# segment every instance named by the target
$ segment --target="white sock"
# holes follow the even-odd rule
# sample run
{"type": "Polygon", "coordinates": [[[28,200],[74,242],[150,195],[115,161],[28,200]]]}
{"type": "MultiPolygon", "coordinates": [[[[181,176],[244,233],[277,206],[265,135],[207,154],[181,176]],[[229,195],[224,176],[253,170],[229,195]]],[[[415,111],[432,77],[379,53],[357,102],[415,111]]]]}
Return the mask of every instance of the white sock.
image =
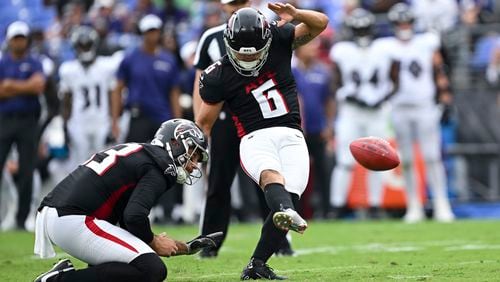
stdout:
{"type": "Polygon", "coordinates": [[[406,193],[407,201],[407,211],[412,210],[421,210],[423,209],[422,205],[417,188],[417,181],[415,173],[413,164],[409,163],[403,165],[403,175],[405,182],[406,193]]]}
{"type": "Polygon", "coordinates": [[[368,203],[370,207],[381,207],[383,188],[384,172],[369,172],[368,175],[368,203]]]}

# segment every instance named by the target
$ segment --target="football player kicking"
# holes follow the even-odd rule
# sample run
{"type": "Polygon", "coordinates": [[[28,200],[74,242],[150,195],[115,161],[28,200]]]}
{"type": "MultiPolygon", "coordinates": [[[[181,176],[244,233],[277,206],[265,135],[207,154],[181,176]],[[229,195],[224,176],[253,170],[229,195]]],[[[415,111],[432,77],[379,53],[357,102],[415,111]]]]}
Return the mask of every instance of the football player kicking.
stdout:
{"type": "Polygon", "coordinates": [[[214,247],[221,234],[213,234],[198,237],[186,243],[169,238],[165,233],[157,235],[152,232],[148,217],[150,210],[161,196],[176,183],[191,183],[202,175],[196,163],[208,161],[207,141],[201,130],[191,121],[180,119],[165,121],[158,130],[150,144],[142,143],[130,143],[120,144],[95,154],[63,180],[44,198],[38,210],[36,221],[35,253],[43,258],[55,256],[52,242],[69,254],[89,264],[88,268],[76,270],[68,259],[61,260],[51,269],[38,277],[35,281],[163,281],[167,276],[167,268],[159,257],[185,254],[193,254],[205,247],[214,247]]]}
{"type": "Polygon", "coordinates": [[[391,101],[393,105],[392,116],[403,164],[403,174],[407,191],[407,211],[404,217],[405,222],[412,223],[421,221],[426,217],[417,191],[414,164],[413,144],[418,141],[425,163],[427,181],[433,192],[434,219],[441,222],[449,222],[454,220],[454,215],[451,210],[449,201],[446,192],[446,176],[441,156],[441,145],[440,124],[441,112],[436,100],[443,104],[448,106],[451,102],[451,93],[449,87],[449,82],[443,68],[443,60],[439,52],[440,42],[438,35],[430,32],[415,34],[413,28],[414,16],[408,5],[401,3],[392,7],[388,14],[389,20],[393,23],[395,30],[395,37],[391,38],[394,49],[399,51],[401,66],[400,75],[400,88],[391,101]]]}
{"type": "Polygon", "coordinates": [[[308,224],[295,210],[296,203],[306,187],[309,171],[309,158],[306,144],[302,133],[296,86],[291,70],[291,58],[293,49],[310,41],[325,29],[328,19],[324,14],[309,10],[297,9],[290,4],[272,3],[267,6],[280,17],[280,21],[269,24],[260,12],[252,8],[243,8],[234,13],[229,20],[224,35],[227,54],[202,72],[200,83],[200,94],[202,101],[196,121],[208,136],[217,117],[225,101],[228,105],[241,140],[240,147],[241,165],[247,174],[263,189],[267,203],[271,211],[263,225],[261,236],[249,263],[243,270],[240,279],[285,279],[274,272],[266,263],[284,239],[289,229],[303,234],[308,224]],[[288,23],[293,20],[299,22],[298,26],[288,23]]]}
{"type": "Polygon", "coordinates": [[[86,26],[80,26],[71,33],[71,42],[78,58],[62,63],[59,69],[60,83],[59,91],[63,98],[63,117],[67,123],[70,146],[71,169],[75,168],[94,152],[104,149],[106,138],[110,130],[109,95],[116,71],[121,60],[121,52],[109,57],[97,56],[98,34],[93,28],[86,26]]]}

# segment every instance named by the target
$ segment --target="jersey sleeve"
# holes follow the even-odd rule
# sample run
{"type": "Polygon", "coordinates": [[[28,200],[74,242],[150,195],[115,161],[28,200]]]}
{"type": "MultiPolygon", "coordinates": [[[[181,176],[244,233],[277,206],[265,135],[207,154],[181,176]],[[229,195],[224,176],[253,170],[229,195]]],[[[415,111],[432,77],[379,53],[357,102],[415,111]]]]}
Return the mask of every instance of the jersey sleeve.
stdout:
{"type": "Polygon", "coordinates": [[[437,51],[440,47],[440,39],[439,35],[433,32],[428,32],[426,35],[426,40],[428,45],[432,52],[433,51],[437,51]]]}
{"type": "Polygon", "coordinates": [[[342,43],[335,43],[331,48],[329,53],[329,57],[332,62],[336,62],[341,55],[342,53],[342,43]]]}
{"type": "Polygon", "coordinates": [[[292,44],[295,37],[295,25],[294,25],[290,23],[284,24],[285,25],[279,27],[277,26],[277,22],[273,22],[271,26],[275,26],[276,34],[272,36],[274,41],[274,36],[276,36],[280,43],[280,45],[289,47],[291,51],[292,44]]]}
{"type": "Polygon", "coordinates": [[[141,179],[135,188],[123,212],[123,222],[125,229],[145,242],[150,243],[153,239],[154,234],[153,234],[148,217],[150,211],[156,204],[161,195],[167,190],[168,186],[173,184],[167,183],[166,179],[160,171],[152,166],[151,166],[141,179]]]}
{"type": "Polygon", "coordinates": [[[59,84],[59,93],[65,93],[70,92],[70,76],[67,61],[60,66],[58,73],[60,79],[59,84]]]}
{"type": "Polygon", "coordinates": [[[220,68],[218,68],[220,61],[217,61],[206,69],[202,74],[200,78],[200,82],[199,87],[200,91],[200,95],[203,101],[209,104],[215,104],[224,101],[224,93],[220,90],[224,88],[221,85],[220,80],[216,74],[220,73],[220,68]]]}

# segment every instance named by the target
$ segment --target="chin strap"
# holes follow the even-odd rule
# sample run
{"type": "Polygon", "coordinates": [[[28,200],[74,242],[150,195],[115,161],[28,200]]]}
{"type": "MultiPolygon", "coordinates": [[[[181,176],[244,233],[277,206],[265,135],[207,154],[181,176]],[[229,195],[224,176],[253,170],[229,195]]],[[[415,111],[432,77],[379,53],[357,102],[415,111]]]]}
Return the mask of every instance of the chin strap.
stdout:
{"type": "Polygon", "coordinates": [[[186,170],[183,167],[177,166],[176,171],[177,169],[177,178],[176,180],[178,184],[184,184],[186,183],[188,178],[188,174],[186,170]]]}

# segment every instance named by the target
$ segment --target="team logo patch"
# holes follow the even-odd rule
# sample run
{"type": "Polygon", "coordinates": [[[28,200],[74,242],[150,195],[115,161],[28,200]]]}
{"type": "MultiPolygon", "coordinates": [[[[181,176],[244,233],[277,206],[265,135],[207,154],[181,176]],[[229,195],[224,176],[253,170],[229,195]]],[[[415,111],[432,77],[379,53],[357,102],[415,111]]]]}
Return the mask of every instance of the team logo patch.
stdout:
{"type": "Polygon", "coordinates": [[[177,175],[177,171],[174,165],[170,164],[169,164],[167,169],[164,172],[164,174],[168,174],[174,177],[177,175]]]}

